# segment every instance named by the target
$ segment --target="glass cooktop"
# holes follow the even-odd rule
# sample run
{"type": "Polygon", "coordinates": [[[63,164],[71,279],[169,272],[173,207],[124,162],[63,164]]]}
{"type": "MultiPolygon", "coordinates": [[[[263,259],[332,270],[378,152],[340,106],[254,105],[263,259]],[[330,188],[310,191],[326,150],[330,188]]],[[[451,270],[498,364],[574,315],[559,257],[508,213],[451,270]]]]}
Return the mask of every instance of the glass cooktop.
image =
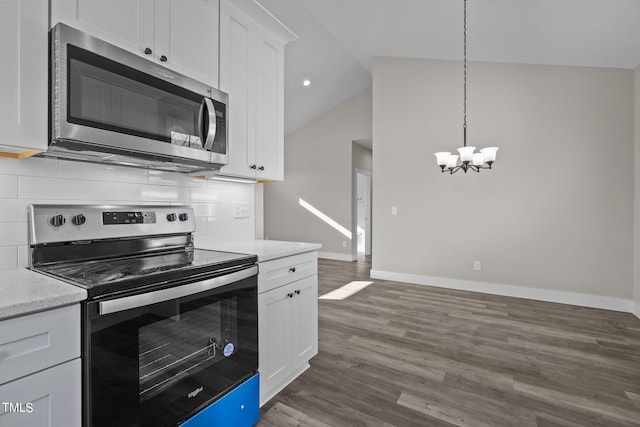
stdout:
{"type": "Polygon", "coordinates": [[[90,297],[140,287],[148,284],[185,279],[191,276],[204,273],[211,273],[219,270],[256,262],[257,257],[252,255],[197,249],[187,249],[178,251],[119,258],[59,263],[41,266],[36,269],[42,273],[50,275],[86,289],[90,297]]]}

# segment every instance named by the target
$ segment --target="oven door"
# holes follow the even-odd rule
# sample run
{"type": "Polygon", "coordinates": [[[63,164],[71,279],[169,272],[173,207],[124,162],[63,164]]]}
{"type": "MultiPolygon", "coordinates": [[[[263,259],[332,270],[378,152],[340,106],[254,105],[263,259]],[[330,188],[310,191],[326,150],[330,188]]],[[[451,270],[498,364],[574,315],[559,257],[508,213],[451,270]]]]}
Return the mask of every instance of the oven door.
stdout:
{"type": "Polygon", "coordinates": [[[173,287],[112,299],[90,302],[85,306],[84,377],[85,420],[87,426],[103,427],[152,427],[175,426],[225,394],[229,390],[257,372],[258,363],[257,312],[257,266],[253,266],[221,275],[185,281],[173,287]]]}

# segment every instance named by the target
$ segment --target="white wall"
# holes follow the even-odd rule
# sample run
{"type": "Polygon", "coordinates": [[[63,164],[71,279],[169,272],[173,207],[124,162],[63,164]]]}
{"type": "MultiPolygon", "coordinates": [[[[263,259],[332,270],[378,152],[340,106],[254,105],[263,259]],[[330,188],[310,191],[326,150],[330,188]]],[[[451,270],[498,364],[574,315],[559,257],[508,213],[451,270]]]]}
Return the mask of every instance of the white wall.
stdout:
{"type": "Polygon", "coordinates": [[[352,192],[352,141],[371,137],[371,88],[355,96],[296,131],[285,137],[285,171],[284,182],[264,184],[264,235],[270,239],[322,243],[320,256],[341,259],[352,259],[351,239],[300,205],[298,200],[302,199],[330,218],[349,232],[353,229],[351,208],[352,192]]]}
{"type": "Polygon", "coordinates": [[[27,263],[27,206],[33,203],[130,204],[188,204],[194,206],[197,228],[196,239],[214,239],[220,241],[231,241],[235,239],[253,239],[255,235],[254,185],[200,180],[180,174],[122,167],[115,167],[53,159],[30,158],[21,160],[0,158],[0,271],[25,267],[27,263]],[[250,203],[251,218],[233,219],[236,202],[250,203]]]}
{"type": "Polygon", "coordinates": [[[634,200],[635,204],[634,213],[634,305],[634,312],[640,319],[640,65],[635,69],[634,76],[634,115],[635,133],[634,156],[635,171],[634,184],[634,200]]]}
{"type": "Polygon", "coordinates": [[[435,151],[453,151],[462,144],[462,64],[458,61],[376,58],[373,65],[373,148],[374,192],[373,269],[378,278],[388,273],[403,273],[406,280],[455,287],[629,310],[632,294],[633,196],[633,70],[485,63],[469,63],[469,145],[501,147],[493,170],[474,173],[441,174],[435,163],[435,151]],[[473,271],[473,260],[482,260],[482,271],[473,271]],[[391,206],[398,206],[398,216],[391,216],[391,206]]]}

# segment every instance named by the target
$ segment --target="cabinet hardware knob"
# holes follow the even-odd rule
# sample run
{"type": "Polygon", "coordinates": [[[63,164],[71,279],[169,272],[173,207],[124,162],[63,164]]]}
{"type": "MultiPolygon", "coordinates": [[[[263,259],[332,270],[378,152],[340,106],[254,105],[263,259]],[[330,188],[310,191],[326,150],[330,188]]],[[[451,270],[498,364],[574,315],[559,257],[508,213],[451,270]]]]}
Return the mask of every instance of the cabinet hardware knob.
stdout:
{"type": "Polygon", "coordinates": [[[148,46],[146,49],[145,47],[144,53],[147,55],[151,55],[153,53],[151,49],[148,46]]]}
{"type": "Polygon", "coordinates": [[[296,290],[295,293],[299,295],[301,291],[300,290],[296,290]]]}
{"type": "Polygon", "coordinates": [[[260,170],[262,171],[266,168],[264,166],[260,166],[259,169],[260,170]]]}
{"type": "Polygon", "coordinates": [[[255,169],[258,167],[254,164],[250,166],[250,168],[255,170],[255,169]]]}
{"type": "Polygon", "coordinates": [[[163,54],[160,58],[160,61],[163,62],[167,62],[168,60],[168,58],[164,55],[163,54]]]}
{"type": "Polygon", "coordinates": [[[296,268],[294,267],[292,267],[288,270],[293,273],[294,272],[296,271],[296,268]]]}
{"type": "Polygon", "coordinates": [[[292,293],[290,293],[286,295],[290,298],[293,298],[294,294],[292,293]]]}

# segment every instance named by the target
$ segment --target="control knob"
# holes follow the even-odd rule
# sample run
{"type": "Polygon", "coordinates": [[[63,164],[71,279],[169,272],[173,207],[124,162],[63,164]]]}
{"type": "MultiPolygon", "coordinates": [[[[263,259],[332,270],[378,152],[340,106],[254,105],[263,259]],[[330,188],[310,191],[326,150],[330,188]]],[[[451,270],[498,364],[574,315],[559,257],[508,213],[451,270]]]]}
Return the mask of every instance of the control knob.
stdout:
{"type": "Polygon", "coordinates": [[[64,216],[60,214],[53,216],[50,220],[50,224],[56,227],[57,227],[61,226],[65,224],[66,220],[64,216]]]}
{"type": "Polygon", "coordinates": [[[72,217],[71,220],[72,223],[77,226],[83,225],[86,221],[86,217],[82,214],[77,214],[72,217]]]}
{"type": "Polygon", "coordinates": [[[182,221],[187,221],[189,218],[188,213],[182,213],[180,214],[179,215],[179,220],[182,221]]]}
{"type": "Polygon", "coordinates": [[[169,222],[173,222],[176,221],[177,217],[175,213],[171,213],[167,214],[167,219],[169,222]]]}

